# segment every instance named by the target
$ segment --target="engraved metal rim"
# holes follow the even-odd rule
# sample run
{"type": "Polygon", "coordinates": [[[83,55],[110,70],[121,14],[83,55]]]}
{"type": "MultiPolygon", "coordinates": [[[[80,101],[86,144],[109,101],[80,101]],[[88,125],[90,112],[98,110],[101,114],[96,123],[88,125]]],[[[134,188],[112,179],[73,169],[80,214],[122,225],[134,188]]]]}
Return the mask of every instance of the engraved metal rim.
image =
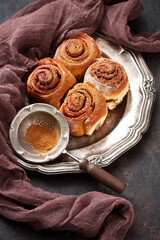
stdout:
{"type": "Polygon", "coordinates": [[[141,139],[143,135],[147,130],[149,127],[150,122],[152,113],[152,111],[156,96],[155,82],[153,76],[147,66],[145,62],[140,53],[136,53],[127,48],[125,48],[125,52],[126,50],[132,57],[136,63],[142,75],[143,80],[142,84],[143,84],[142,90],[144,91],[145,96],[143,100],[143,106],[141,111],[141,115],[137,124],[130,128],[130,135],[129,133],[126,139],[118,143],[117,146],[114,146],[114,149],[112,149],[105,154],[101,155],[97,155],[91,156],[87,159],[91,162],[99,165],[103,167],[107,166],[109,165],[121,155],[137,144],[141,139]]]}
{"type": "Polygon", "coordinates": [[[69,139],[69,129],[68,124],[64,116],[54,107],[50,105],[41,103],[36,103],[25,107],[20,110],[15,117],[12,122],[10,127],[9,136],[11,144],[14,150],[18,155],[20,158],[32,163],[47,163],[52,160],[58,157],[61,153],[66,147],[68,143],[69,139]],[[23,120],[30,117],[32,113],[36,114],[39,113],[40,111],[43,115],[48,114],[54,118],[59,124],[60,128],[60,138],[57,145],[53,149],[46,153],[40,154],[34,154],[26,150],[20,143],[18,136],[18,132],[21,124],[23,120]]]}
{"type": "MultiPolygon", "coordinates": [[[[94,154],[90,156],[86,156],[90,162],[92,162],[102,167],[106,167],[114,161],[121,155],[128,150],[138,143],[141,139],[144,132],[148,129],[150,122],[152,110],[156,95],[155,82],[153,76],[147,66],[145,62],[140,53],[137,53],[127,48],[121,46],[121,53],[126,52],[130,57],[135,64],[137,68],[141,75],[141,89],[143,97],[142,102],[143,100],[141,111],[139,114],[138,120],[134,126],[128,128],[128,135],[121,141],[116,144],[108,151],[102,154],[94,154]]],[[[17,159],[19,164],[27,169],[31,170],[35,170],[45,174],[56,174],[81,172],[78,163],[74,162],[70,162],[56,163],[52,166],[45,164],[41,165],[37,164],[31,164],[26,162],[21,159],[17,159]]],[[[97,37],[105,40],[103,41],[109,42],[105,37],[97,33],[95,33],[93,37],[97,37]]],[[[83,153],[84,148],[78,150],[78,154],[81,152],[83,156],[83,153]]],[[[74,155],[77,149],[75,150],[71,150],[70,153],[74,155]]]]}

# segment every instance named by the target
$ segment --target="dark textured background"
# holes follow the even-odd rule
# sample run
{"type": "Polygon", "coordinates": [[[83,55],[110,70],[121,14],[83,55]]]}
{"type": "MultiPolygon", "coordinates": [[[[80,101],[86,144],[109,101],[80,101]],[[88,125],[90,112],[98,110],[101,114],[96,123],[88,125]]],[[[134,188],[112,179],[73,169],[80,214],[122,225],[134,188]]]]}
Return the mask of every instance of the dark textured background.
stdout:
{"type": "MultiPolygon", "coordinates": [[[[129,200],[133,204],[135,212],[135,220],[125,239],[128,240],[160,240],[160,215],[159,211],[160,203],[160,53],[142,53],[143,56],[147,64],[155,78],[157,93],[155,104],[153,110],[150,127],[147,132],[143,135],[142,140],[134,147],[117,159],[113,164],[105,169],[128,184],[121,196],[129,200]]],[[[64,175],[48,176],[35,172],[31,172],[27,171],[27,175],[31,180],[33,185],[51,192],[56,192],[64,194],[82,194],[91,191],[100,191],[106,193],[113,194],[113,192],[109,190],[104,186],[86,174],[68,174],[64,175]]],[[[68,240],[75,239],[73,234],[66,232],[55,232],[47,230],[38,232],[34,231],[22,223],[17,223],[0,217],[0,240],[33,240],[37,239],[44,240],[68,240]]],[[[130,23],[132,32],[137,33],[146,31],[155,32],[160,31],[160,0],[143,0],[144,10],[138,18],[130,23]]],[[[32,2],[36,2],[33,0],[0,0],[0,23],[2,23],[23,7],[32,2]]]]}

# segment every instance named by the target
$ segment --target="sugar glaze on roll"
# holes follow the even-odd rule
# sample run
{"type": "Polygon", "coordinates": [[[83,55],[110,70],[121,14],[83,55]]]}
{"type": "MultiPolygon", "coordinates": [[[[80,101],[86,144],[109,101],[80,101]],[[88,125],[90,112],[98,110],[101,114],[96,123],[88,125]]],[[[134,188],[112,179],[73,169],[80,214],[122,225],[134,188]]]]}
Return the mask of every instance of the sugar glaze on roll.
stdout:
{"type": "Polygon", "coordinates": [[[122,65],[110,59],[106,58],[99,58],[91,65],[90,66],[87,70],[84,77],[84,82],[90,84],[94,87],[101,93],[103,94],[107,102],[108,107],[111,111],[112,110],[119,104],[120,104],[127,93],[129,89],[129,82],[127,74],[125,70],[122,65]]]}

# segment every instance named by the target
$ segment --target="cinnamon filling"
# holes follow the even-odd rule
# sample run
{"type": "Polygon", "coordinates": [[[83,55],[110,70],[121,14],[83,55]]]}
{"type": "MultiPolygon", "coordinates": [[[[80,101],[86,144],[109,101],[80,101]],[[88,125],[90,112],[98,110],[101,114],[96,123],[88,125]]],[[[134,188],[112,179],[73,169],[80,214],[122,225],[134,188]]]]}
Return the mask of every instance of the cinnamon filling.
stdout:
{"type": "Polygon", "coordinates": [[[85,103],[85,98],[84,94],[83,94],[79,92],[77,93],[78,92],[74,92],[71,96],[68,102],[68,106],[70,110],[78,112],[76,111],[78,111],[82,109],[85,103]]]}
{"type": "Polygon", "coordinates": [[[50,83],[52,80],[52,74],[47,68],[46,70],[42,69],[40,70],[38,70],[35,77],[38,84],[39,82],[39,85],[43,85],[42,86],[50,84],[50,83]]]}
{"type": "Polygon", "coordinates": [[[92,100],[92,97],[86,90],[82,89],[81,89],[74,92],[67,96],[67,97],[64,102],[64,106],[63,110],[64,115],[69,117],[76,118],[81,116],[85,114],[86,114],[90,115],[94,108],[94,104],[92,100]]]}
{"type": "Polygon", "coordinates": [[[97,80],[103,84],[107,83],[108,85],[109,81],[111,84],[116,84],[121,81],[123,80],[123,74],[121,68],[119,68],[113,63],[108,62],[106,63],[102,63],[102,64],[100,63],[97,67],[96,65],[93,69],[93,74],[94,74],[97,76],[97,80]]]}
{"type": "Polygon", "coordinates": [[[84,50],[84,47],[81,41],[77,39],[76,40],[70,41],[66,47],[66,51],[69,56],[74,57],[78,57],[83,54],[84,50]]]}
{"type": "Polygon", "coordinates": [[[41,90],[48,90],[56,87],[60,81],[61,77],[60,73],[58,73],[58,71],[57,67],[53,68],[52,66],[48,65],[42,65],[38,67],[33,76],[33,80],[32,83],[35,90],[35,91],[40,92],[43,94],[45,94],[45,92],[41,92],[41,90]]]}

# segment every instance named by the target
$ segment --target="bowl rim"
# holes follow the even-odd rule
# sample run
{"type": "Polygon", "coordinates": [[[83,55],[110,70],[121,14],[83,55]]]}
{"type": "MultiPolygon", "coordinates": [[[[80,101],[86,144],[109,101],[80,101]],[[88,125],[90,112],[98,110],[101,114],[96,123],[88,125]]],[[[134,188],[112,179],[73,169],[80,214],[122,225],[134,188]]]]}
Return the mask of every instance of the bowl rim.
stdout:
{"type": "Polygon", "coordinates": [[[10,127],[9,132],[9,136],[10,142],[14,150],[22,159],[32,163],[47,163],[54,160],[55,159],[61,154],[66,147],[68,143],[69,139],[69,127],[67,121],[63,115],[58,109],[51,105],[44,103],[35,103],[24,107],[18,112],[12,121],[10,127]],[[42,112],[47,113],[54,117],[57,121],[59,123],[60,131],[60,137],[57,145],[51,150],[46,153],[41,153],[37,154],[31,153],[24,148],[19,141],[18,132],[20,125],[24,119],[33,113],[37,113],[35,112],[42,112]]]}

